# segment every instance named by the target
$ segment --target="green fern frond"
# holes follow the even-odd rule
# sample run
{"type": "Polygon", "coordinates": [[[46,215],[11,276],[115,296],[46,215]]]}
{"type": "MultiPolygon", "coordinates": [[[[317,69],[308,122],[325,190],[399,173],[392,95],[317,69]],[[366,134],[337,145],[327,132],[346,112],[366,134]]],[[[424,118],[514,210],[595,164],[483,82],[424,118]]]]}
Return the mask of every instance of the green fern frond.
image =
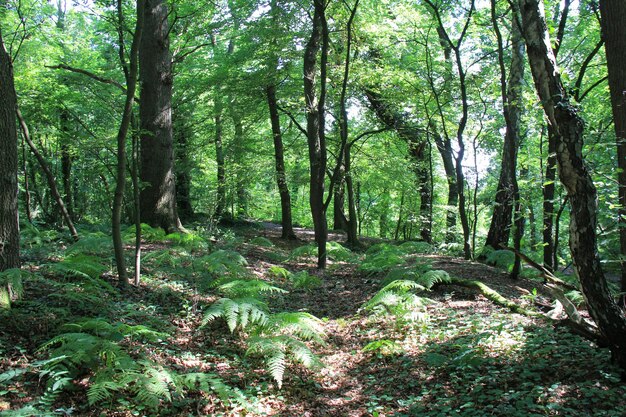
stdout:
{"type": "Polygon", "coordinates": [[[69,255],[59,263],[47,264],[46,269],[52,273],[62,275],[68,277],[76,277],[86,279],[98,279],[103,273],[109,269],[108,261],[96,256],[79,253],[69,255]]]}
{"type": "Polygon", "coordinates": [[[272,277],[277,278],[287,279],[291,276],[291,272],[286,269],[286,268],[274,265],[275,266],[271,266],[268,270],[268,274],[272,277]]]}
{"type": "Polygon", "coordinates": [[[251,297],[268,294],[282,293],[286,293],[287,291],[272,285],[262,280],[256,279],[246,280],[236,279],[234,280],[228,281],[217,286],[217,289],[227,296],[230,297],[251,297]]]}
{"type": "Polygon", "coordinates": [[[322,286],[322,280],[318,277],[314,275],[310,275],[307,271],[304,270],[290,276],[290,280],[294,288],[299,288],[309,290],[322,286]]]}
{"type": "Polygon", "coordinates": [[[215,319],[220,318],[225,320],[231,333],[238,327],[244,329],[251,325],[264,325],[268,319],[267,305],[263,301],[250,297],[248,298],[240,298],[236,299],[222,298],[211,305],[204,315],[201,326],[204,326],[215,319]]]}
{"type": "Polygon", "coordinates": [[[304,245],[296,248],[292,250],[290,255],[288,259],[310,258],[317,256],[317,246],[310,244],[308,245],[304,245]]]}
{"type": "Polygon", "coordinates": [[[105,256],[110,255],[113,251],[113,245],[111,237],[101,232],[95,232],[81,237],[81,239],[69,246],[65,253],[73,255],[80,254],[84,254],[98,256],[105,256]]]}
{"type": "Polygon", "coordinates": [[[113,396],[113,393],[117,392],[124,388],[121,384],[115,381],[108,379],[103,380],[94,382],[89,388],[87,392],[87,396],[88,402],[91,406],[109,399],[113,396]]]}
{"type": "Polygon", "coordinates": [[[371,342],[365,345],[362,349],[363,352],[370,352],[380,354],[386,356],[398,354],[404,352],[403,347],[398,343],[392,340],[386,339],[380,339],[371,342]]]}
{"type": "Polygon", "coordinates": [[[328,242],[326,247],[327,251],[328,257],[334,260],[346,262],[354,259],[354,254],[347,248],[343,246],[337,242],[328,242]]]}
{"type": "Polygon", "coordinates": [[[304,312],[282,312],[270,316],[264,333],[281,334],[286,334],[298,337],[305,340],[313,340],[321,344],[326,336],[322,321],[311,314],[304,312]]]}
{"type": "Polygon", "coordinates": [[[382,243],[374,245],[367,250],[365,258],[359,267],[359,270],[370,274],[384,272],[401,265],[405,263],[404,254],[397,246],[382,243]]]}
{"type": "Polygon", "coordinates": [[[215,277],[245,277],[249,275],[248,271],[246,270],[247,262],[245,258],[238,252],[230,250],[218,250],[210,254],[197,258],[194,262],[194,269],[199,270],[203,270],[215,277]]]}
{"type": "Polygon", "coordinates": [[[394,315],[400,321],[404,320],[410,322],[422,322],[426,321],[425,307],[435,301],[418,295],[412,291],[425,291],[425,287],[413,281],[405,280],[397,280],[388,284],[363,305],[363,309],[371,311],[376,314],[385,313],[394,315]]]}
{"type": "Polygon", "coordinates": [[[224,402],[228,404],[235,403],[247,409],[251,409],[251,404],[240,390],[231,387],[215,374],[207,373],[187,373],[189,374],[178,375],[176,385],[189,391],[199,391],[207,393],[214,392],[224,402]]]}
{"type": "Polygon", "coordinates": [[[446,271],[440,270],[432,270],[423,274],[417,278],[417,282],[423,285],[426,289],[430,290],[435,284],[440,283],[450,283],[451,279],[449,275],[446,271]]]}
{"type": "Polygon", "coordinates": [[[207,250],[209,247],[209,243],[202,237],[196,234],[188,232],[189,233],[174,233],[166,235],[165,239],[173,243],[174,245],[182,247],[190,251],[196,251],[207,250]]]}
{"type": "Polygon", "coordinates": [[[155,268],[169,267],[173,268],[177,268],[181,267],[188,258],[187,254],[182,254],[172,249],[162,249],[149,252],[143,257],[143,261],[147,264],[155,268]]]}
{"type": "Polygon", "coordinates": [[[515,259],[515,255],[513,252],[506,250],[496,250],[489,253],[485,261],[488,264],[496,267],[502,269],[509,271],[512,269],[515,259]]]}
{"type": "Polygon", "coordinates": [[[265,363],[268,371],[277,383],[279,388],[282,386],[284,375],[288,362],[300,363],[307,368],[319,367],[323,365],[316,356],[304,343],[287,335],[279,335],[266,337],[255,336],[248,339],[249,348],[246,354],[257,354],[263,357],[265,363]]]}

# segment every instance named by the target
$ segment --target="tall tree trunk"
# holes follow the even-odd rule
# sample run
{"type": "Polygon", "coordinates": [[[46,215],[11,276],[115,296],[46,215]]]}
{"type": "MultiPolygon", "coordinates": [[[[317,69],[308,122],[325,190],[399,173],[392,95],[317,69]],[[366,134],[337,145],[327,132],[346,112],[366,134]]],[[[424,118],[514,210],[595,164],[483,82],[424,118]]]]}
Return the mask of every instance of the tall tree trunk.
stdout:
{"type": "Polygon", "coordinates": [[[172,126],[172,86],[173,80],[171,56],[169,49],[169,31],[167,3],[162,0],[145,0],[144,33],[141,39],[139,51],[141,90],[140,114],[141,138],[141,181],[147,185],[141,192],[141,215],[142,221],[154,227],[160,227],[169,232],[181,230],[182,226],[177,215],[172,126]]]}
{"type": "Polygon", "coordinates": [[[619,222],[620,252],[622,256],[621,267],[621,291],[626,293],[626,152],[626,14],[626,5],[623,0],[600,0],[601,22],[607,60],[609,85],[616,138],[619,193],[619,222]]]}
{"type": "Polygon", "coordinates": [[[176,183],[176,191],[177,211],[182,221],[192,219],[194,212],[190,195],[191,184],[190,167],[191,163],[189,157],[189,139],[191,131],[185,119],[183,120],[184,116],[174,118],[174,134],[176,145],[175,153],[176,183]]]}
{"type": "Polygon", "coordinates": [[[126,138],[131,122],[138,72],[138,57],[145,15],[144,0],[137,0],[136,7],[137,18],[128,63],[126,61],[124,44],[124,19],[121,0],[118,0],[117,5],[118,19],[119,55],[126,79],[126,99],[117,136],[117,158],[116,185],[112,213],[112,234],[119,284],[124,289],[128,284],[128,278],[125,263],[123,243],[121,233],[121,216],[125,190],[126,178],[126,138]]]}
{"type": "Polygon", "coordinates": [[[214,216],[217,221],[221,220],[224,213],[226,202],[226,184],[225,163],[225,159],[223,147],[223,123],[222,119],[223,107],[219,91],[216,91],[214,101],[214,124],[215,128],[214,135],[217,170],[217,189],[216,206],[214,216]]]}
{"type": "Polygon", "coordinates": [[[567,92],[563,86],[551,46],[545,18],[543,0],[519,0],[529,60],[537,91],[548,120],[558,134],[556,152],[560,180],[567,192],[571,204],[570,225],[570,248],[574,264],[589,311],[609,345],[614,359],[622,369],[626,370],[626,315],[613,299],[602,270],[597,249],[596,229],[597,223],[596,190],[583,157],[583,141],[584,123],[577,111],[569,102],[567,92]]]}
{"type": "Polygon", "coordinates": [[[524,43],[519,29],[516,23],[520,17],[515,8],[512,13],[513,23],[511,27],[511,48],[512,52],[508,84],[506,75],[503,41],[499,28],[496,10],[496,0],[491,0],[492,19],[498,42],[498,58],[500,69],[500,78],[501,96],[503,104],[503,113],[506,129],[502,151],[502,158],[501,169],[491,222],[485,244],[497,249],[502,245],[507,245],[512,224],[512,215],[515,198],[517,158],[518,151],[520,144],[520,123],[522,108],[522,93],[525,63],[524,58],[524,43]]]}
{"type": "Polygon", "coordinates": [[[273,138],[276,175],[276,179],[281,202],[281,218],[282,232],[281,237],[284,239],[295,239],[296,237],[293,229],[290,192],[287,184],[284,157],[284,151],[280,124],[280,120],[277,103],[275,85],[271,84],[266,87],[266,94],[270,116],[273,138]]]}
{"type": "Polygon", "coordinates": [[[442,158],[443,164],[448,186],[448,190],[446,214],[446,232],[445,241],[449,243],[456,240],[456,222],[459,191],[459,186],[457,180],[455,169],[452,146],[450,140],[441,136],[435,124],[431,121],[430,126],[435,142],[437,148],[442,158]]]}
{"type": "Polygon", "coordinates": [[[326,154],[324,114],[326,65],[328,45],[328,31],[325,13],[325,3],[321,0],[314,0],[314,14],[312,22],[312,32],[305,48],[303,72],[304,78],[304,91],[307,113],[307,137],[310,167],[310,191],[309,200],[313,220],[315,237],[318,248],[318,260],[317,265],[318,269],[324,269],[326,265],[327,224],[324,203],[324,184],[326,172],[326,154]],[[316,97],[315,87],[317,54],[320,49],[320,40],[322,44],[321,74],[320,79],[321,84],[319,100],[316,97]]]}
{"type": "Polygon", "coordinates": [[[0,27],[0,155],[2,155],[2,163],[0,163],[0,271],[20,267],[19,244],[18,188],[17,174],[18,170],[18,144],[16,118],[17,103],[11,58],[5,48],[0,27]]]}

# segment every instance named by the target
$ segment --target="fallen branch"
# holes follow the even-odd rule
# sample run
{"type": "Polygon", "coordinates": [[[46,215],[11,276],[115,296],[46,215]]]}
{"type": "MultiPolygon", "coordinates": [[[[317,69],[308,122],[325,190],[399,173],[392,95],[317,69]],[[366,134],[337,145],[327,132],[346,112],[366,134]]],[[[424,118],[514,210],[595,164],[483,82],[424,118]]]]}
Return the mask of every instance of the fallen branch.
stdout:
{"type": "Polygon", "coordinates": [[[506,298],[499,293],[480,281],[463,279],[455,277],[451,277],[450,284],[462,286],[468,288],[472,288],[477,289],[488,299],[499,305],[504,307],[515,313],[531,317],[540,317],[545,316],[541,313],[528,310],[506,298]]]}

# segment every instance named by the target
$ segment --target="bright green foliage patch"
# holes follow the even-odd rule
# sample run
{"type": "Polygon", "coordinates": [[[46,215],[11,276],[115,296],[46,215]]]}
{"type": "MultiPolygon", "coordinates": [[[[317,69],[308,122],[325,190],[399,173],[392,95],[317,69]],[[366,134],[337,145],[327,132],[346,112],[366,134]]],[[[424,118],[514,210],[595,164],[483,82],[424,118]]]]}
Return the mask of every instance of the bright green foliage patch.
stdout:
{"type": "Polygon", "coordinates": [[[254,238],[249,242],[249,243],[253,245],[264,247],[274,247],[274,244],[268,239],[262,236],[258,236],[254,238]]]}
{"type": "Polygon", "coordinates": [[[515,254],[513,252],[506,250],[494,250],[487,255],[486,262],[488,264],[510,272],[513,266],[515,258],[515,254]]]}
{"type": "Polygon", "coordinates": [[[310,275],[308,272],[303,270],[291,275],[289,278],[293,287],[293,288],[300,289],[310,290],[318,287],[322,285],[322,280],[318,277],[314,275],[310,275]]]}

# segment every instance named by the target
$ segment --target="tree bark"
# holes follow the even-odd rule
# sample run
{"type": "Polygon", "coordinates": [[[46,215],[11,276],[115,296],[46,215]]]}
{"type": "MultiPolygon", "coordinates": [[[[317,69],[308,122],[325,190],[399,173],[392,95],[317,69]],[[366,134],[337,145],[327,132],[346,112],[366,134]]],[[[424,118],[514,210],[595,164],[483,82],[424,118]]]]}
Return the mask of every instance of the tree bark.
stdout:
{"type": "Polygon", "coordinates": [[[126,79],[127,90],[125,103],[117,136],[117,158],[116,185],[112,213],[112,235],[118,276],[120,287],[125,288],[128,284],[128,278],[125,264],[124,249],[121,233],[121,218],[126,179],[126,137],[130,126],[137,80],[138,66],[138,52],[140,45],[145,16],[144,0],[137,0],[136,8],[137,20],[129,57],[130,62],[126,63],[123,33],[124,33],[124,21],[121,0],[117,3],[119,30],[119,55],[126,79]]]}
{"type": "Polygon", "coordinates": [[[226,185],[225,158],[223,148],[223,123],[222,118],[223,108],[219,90],[216,92],[214,102],[214,136],[216,156],[217,172],[217,191],[216,204],[214,216],[217,222],[223,218],[226,201],[226,185]]]}
{"type": "Polygon", "coordinates": [[[506,129],[502,151],[502,158],[501,169],[491,222],[485,244],[497,249],[503,244],[508,244],[512,222],[512,215],[517,185],[517,156],[520,143],[520,123],[522,108],[522,91],[525,65],[524,58],[524,43],[519,29],[516,23],[518,19],[518,12],[514,9],[512,13],[513,24],[511,26],[511,62],[509,72],[509,82],[507,82],[503,41],[497,20],[496,9],[496,0],[492,0],[492,21],[496,32],[498,43],[498,58],[500,69],[500,78],[501,96],[503,104],[503,113],[506,129]]]}
{"type": "Polygon", "coordinates": [[[154,227],[161,227],[169,233],[183,229],[178,216],[176,202],[172,124],[172,87],[173,79],[171,57],[169,47],[168,5],[162,0],[145,0],[144,29],[139,48],[141,90],[140,113],[141,139],[141,181],[147,185],[141,192],[141,215],[142,221],[154,227]]]}
{"type": "Polygon", "coordinates": [[[18,145],[16,118],[17,103],[11,58],[5,49],[0,27],[0,154],[2,158],[0,165],[0,271],[20,267],[19,242],[18,188],[17,174],[18,170],[18,145]]]}
{"type": "Polygon", "coordinates": [[[191,163],[189,157],[189,139],[192,132],[183,116],[175,118],[173,130],[176,144],[175,154],[176,182],[176,192],[177,210],[181,220],[188,220],[192,218],[194,214],[190,193],[191,185],[190,167],[191,163]]]}
{"type": "Polygon", "coordinates": [[[328,30],[326,25],[325,6],[323,0],[314,0],[314,14],[312,22],[312,32],[305,48],[303,71],[304,79],[304,91],[307,113],[307,137],[310,167],[310,191],[309,200],[313,220],[315,237],[318,249],[318,260],[317,265],[318,269],[324,269],[326,265],[327,224],[324,203],[324,184],[326,172],[326,153],[324,115],[326,64],[328,44],[328,30]],[[317,53],[320,49],[320,40],[322,44],[322,59],[320,64],[321,70],[321,84],[319,100],[317,99],[315,86],[317,53]]]}
{"type": "Polygon", "coordinates": [[[619,220],[620,252],[622,256],[621,265],[621,291],[626,293],[626,22],[626,5],[623,0],[600,0],[601,22],[607,60],[609,85],[616,138],[619,193],[619,220]]]}
{"type": "Polygon", "coordinates": [[[529,61],[537,91],[549,123],[558,134],[556,152],[560,180],[568,194],[571,206],[570,223],[570,248],[574,264],[589,311],[609,345],[614,359],[622,369],[626,370],[626,315],[613,299],[602,270],[597,249],[596,227],[597,223],[596,190],[583,157],[583,142],[584,122],[570,102],[562,82],[552,50],[544,13],[543,0],[519,0],[529,61]]]}

